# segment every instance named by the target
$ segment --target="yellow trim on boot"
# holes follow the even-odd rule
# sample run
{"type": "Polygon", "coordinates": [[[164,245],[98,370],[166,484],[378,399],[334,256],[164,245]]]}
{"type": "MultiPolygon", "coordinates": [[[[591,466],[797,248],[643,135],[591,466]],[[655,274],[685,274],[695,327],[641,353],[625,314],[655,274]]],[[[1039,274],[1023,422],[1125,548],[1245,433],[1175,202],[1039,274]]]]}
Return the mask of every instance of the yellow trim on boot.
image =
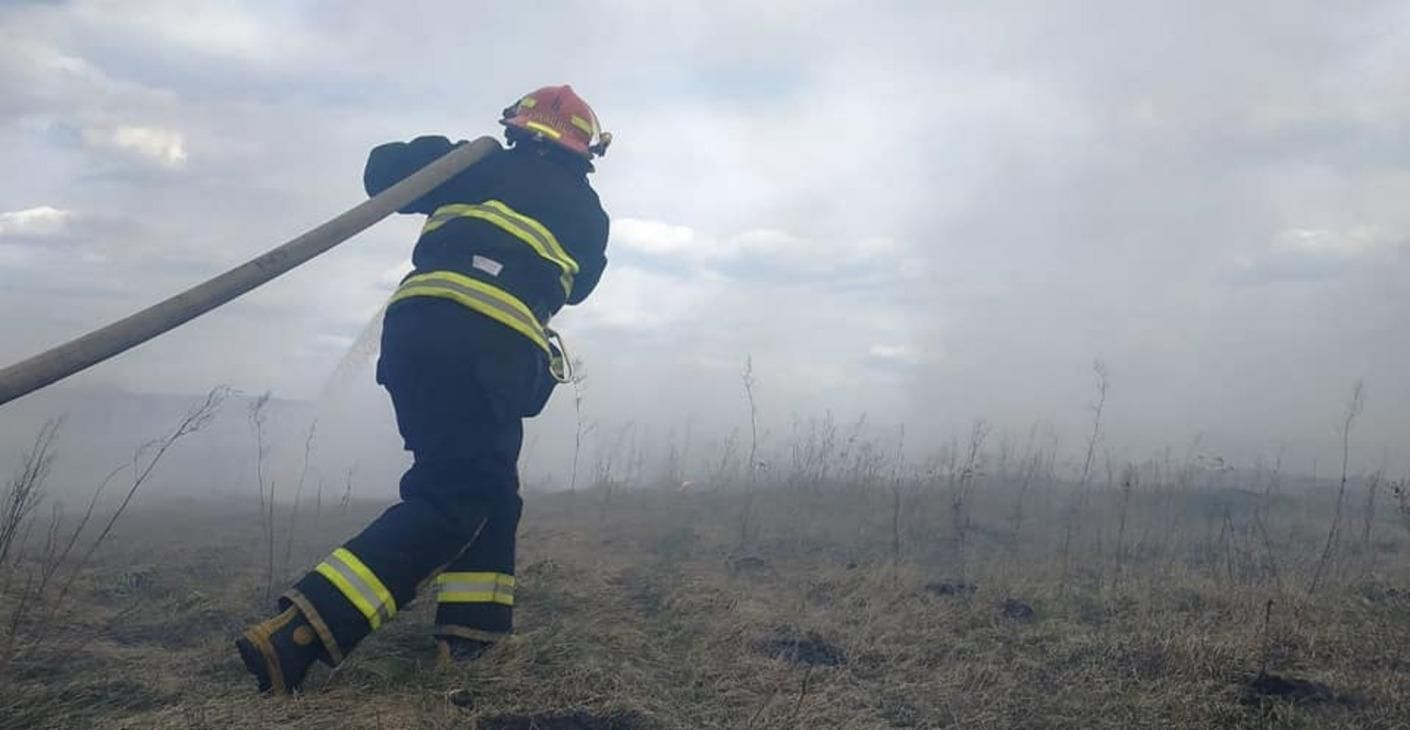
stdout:
{"type": "Polygon", "coordinates": [[[300,611],[318,635],[323,648],[329,659],[330,666],[336,667],[343,661],[344,655],[328,626],[314,606],[301,592],[294,588],[290,588],[281,596],[300,611]]]}
{"type": "Polygon", "coordinates": [[[287,686],[278,656],[270,641],[271,636],[293,620],[298,614],[298,608],[290,607],[275,617],[255,625],[246,630],[243,636],[258,650],[264,661],[265,669],[269,676],[272,691],[289,694],[293,691],[287,686]]]}

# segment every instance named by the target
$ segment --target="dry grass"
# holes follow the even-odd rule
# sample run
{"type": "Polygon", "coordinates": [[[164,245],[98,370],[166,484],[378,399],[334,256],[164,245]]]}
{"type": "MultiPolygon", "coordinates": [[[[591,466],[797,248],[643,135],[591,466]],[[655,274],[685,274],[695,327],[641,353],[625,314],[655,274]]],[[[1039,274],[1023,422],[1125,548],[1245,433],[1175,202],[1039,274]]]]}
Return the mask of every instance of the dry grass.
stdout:
{"type": "MultiPolygon", "coordinates": [[[[437,668],[428,635],[430,604],[415,605],[334,674],[320,668],[299,699],[258,698],[229,645],[239,628],[263,615],[267,556],[256,506],[190,502],[132,511],[73,590],[70,608],[48,629],[76,641],[50,641],[27,662],[7,665],[0,687],[0,725],[18,727],[324,727],[635,728],[974,727],[1402,727],[1410,714],[1410,545],[1394,514],[1374,530],[1370,554],[1339,551],[1314,595],[1300,589],[1319,557],[1329,498],[1264,495],[1230,489],[1092,490],[1068,560],[1060,559],[1070,494],[1054,486],[1025,487],[1025,529],[1015,544],[1009,530],[1018,489],[991,478],[972,491],[963,567],[955,561],[950,494],[942,487],[908,489],[898,528],[893,489],[761,489],[756,493],[617,492],[605,519],[572,511],[568,496],[530,495],[521,538],[519,635],[464,669],[437,668]],[[1318,683],[1322,691],[1270,698],[1248,689],[1266,660],[1269,677],[1318,683]],[[753,538],[740,548],[738,519],[745,499],[752,499],[753,538]],[[1124,543],[1117,547],[1118,514],[1124,515],[1124,543]]],[[[294,564],[309,565],[378,510],[375,505],[327,511],[318,532],[295,545],[294,564]]]]}

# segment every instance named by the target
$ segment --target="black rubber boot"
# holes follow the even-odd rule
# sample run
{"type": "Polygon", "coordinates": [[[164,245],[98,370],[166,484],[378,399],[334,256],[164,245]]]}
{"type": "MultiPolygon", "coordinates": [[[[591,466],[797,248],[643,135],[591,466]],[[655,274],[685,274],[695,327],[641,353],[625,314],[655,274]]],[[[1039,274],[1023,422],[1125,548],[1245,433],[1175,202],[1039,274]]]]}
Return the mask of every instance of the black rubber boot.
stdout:
{"type": "Polygon", "coordinates": [[[235,643],[247,670],[257,678],[259,691],[292,694],[298,691],[308,670],[315,661],[324,657],[325,653],[314,629],[296,607],[290,606],[277,616],[249,628],[235,643]]]}

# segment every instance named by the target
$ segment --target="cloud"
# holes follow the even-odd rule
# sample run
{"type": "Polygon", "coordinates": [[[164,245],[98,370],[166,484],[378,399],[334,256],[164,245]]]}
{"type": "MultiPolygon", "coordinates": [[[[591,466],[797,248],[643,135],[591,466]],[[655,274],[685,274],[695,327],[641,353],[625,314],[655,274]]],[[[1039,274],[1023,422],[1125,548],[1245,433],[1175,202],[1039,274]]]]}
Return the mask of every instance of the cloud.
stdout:
{"type": "Polygon", "coordinates": [[[1334,230],[1310,228],[1290,228],[1280,233],[1275,244],[1279,249],[1315,254],[1321,254],[1353,257],[1373,251],[1388,244],[1387,232],[1383,228],[1372,225],[1361,225],[1342,230],[1334,230]]]}
{"type": "Polygon", "coordinates": [[[921,359],[913,348],[907,345],[873,344],[868,349],[868,355],[878,360],[897,362],[905,364],[917,364],[921,359]]]}
{"type": "Polygon", "coordinates": [[[685,277],[623,264],[610,264],[599,287],[593,296],[594,307],[568,311],[564,316],[590,330],[668,334],[672,328],[681,326],[703,314],[702,307],[723,295],[720,278],[712,276],[685,277]]]}
{"type": "Polygon", "coordinates": [[[140,2],[116,4],[102,0],[74,0],[68,10],[66,22],[78,24],[82,28],[161,48],[166,47],[183,52],[260,65],[297,62],[319,35],[318,26],[309,22],[318,18],[276,4],[244,7],[224,2],[205,0],[144,0],[140,2]]]}
{"type": "Polygon", "coordinates": [[[623,218],[612,221],[612,243],[615,248],[653,256],[679,256],[702,259],[708,258],[715,253],[713,249],[700,245],[695,231],[687,226],[673,225],[659,221],[623,218]]]}
{"type": "Polygon", "coordinates": [[[74,212],[45,205],[36,207],[8,212],[0,212],[0,237],[42,237],[60,235],[66,233],[74,212]]]}
{"type": "Polygon", "coordinates": [[[184,135],[177,131],[152,127],[125,125],[120,125],[112,128],[85,128],[82,132],[83,142],[93,147],[118,151],[127,155],[171,169],[178,169],[185,165],[188,159],[184,135]]]}
{"type": "Polygon", "coordinates": [[[1287,284],[1329,282],[1346,276],[1359,277],[1366,267],[1381,264],[1396,266],[1394,251],[1397,244],[1384,227],[1362,224],[1339,230],[1316,228],[1293,227],[1279,232],[1270,245],[1256,253],[1239,255],[1235,258],[1231,281],[1243,285],[1287,284]]]}
{"type": "Polygon", "coordinates": [[[695,263],[726,261],[744,257],[775,258],[792,257],[800,260],[810,245],[808,241],[781,230],[763,228],[749,229],[730,236],[720,237],[698,231],[688,226],[673,224],[655,220],[624,218],[613,223],[613,244],[627,251],[648,256],[679,259],[695,263]]]}
{"type": "Polygon", "coordinates": [[[772,280],[805,277],[821,280],[850,279],[857,285],[883,287],[894,280],[910,278],[916,274],[913,257],[892,237],[811,239],[776,228],[753,228],[721,236],[687,226],[655,220],[625,218],[613,223],[613,250],[625,252],[633,263],[700,273],[705,272],[731,279],[772,280]]]}

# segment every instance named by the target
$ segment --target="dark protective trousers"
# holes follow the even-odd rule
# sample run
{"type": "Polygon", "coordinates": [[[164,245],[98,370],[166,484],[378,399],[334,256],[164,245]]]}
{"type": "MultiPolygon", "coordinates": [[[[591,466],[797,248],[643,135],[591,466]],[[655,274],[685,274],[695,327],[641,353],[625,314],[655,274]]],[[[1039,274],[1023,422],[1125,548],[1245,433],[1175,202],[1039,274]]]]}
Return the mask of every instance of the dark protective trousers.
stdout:
{"type": "Polygon", "coordinates": [[[493,642],[511,632],[514,591],[515,541],[522,503],[518,493],[517,462],[522,442],[522,417],[536,413],[542,404],[546,365],[544,355],[530,341],[505,326],[445,299],[417,298],[394,304],[385,316],[377,378],[391,396],[401,434],[415,461],[400,481],[400,501],[327,558],[282,597],[282,603],[299,606],[319,634],[335,665],[359,642],[405,607],[425,584],[435,580],[438,603],[434,633],[493,642]]]}

